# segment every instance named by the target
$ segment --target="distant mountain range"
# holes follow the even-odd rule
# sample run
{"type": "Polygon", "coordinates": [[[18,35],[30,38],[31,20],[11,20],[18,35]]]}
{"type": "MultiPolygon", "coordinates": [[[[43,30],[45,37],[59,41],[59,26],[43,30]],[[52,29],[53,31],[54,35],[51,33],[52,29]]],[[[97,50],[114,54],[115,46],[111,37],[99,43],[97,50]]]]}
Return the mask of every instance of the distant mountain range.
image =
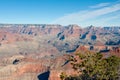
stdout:
{"type": "MultiPolygon", "coordinates": [[[[26,36],[34,36],[29,39],[33,39],[35,35],[36,37],[39,36],[40,36],[44,38],[46,37],[48,38],[43,41],[46,41],[46,44],[49,44],[57,48],[57,50],[67,52],[74,52],[77,47],[82,45],[87,46],[119,46],[120,44],[120,27],[97,27],[91,26],[84,28],[79,27],[81,26],[75,25],[70,25],[66,26],[56,25],[52,24],[54,25],[40,24],[42,25],[36,24],[37,25],[33,24],[0,24],[0,28],[1,34],[0,39],[1,37],[1,43],[6,41],[4,40],[6,39],[9,43],[9,40],[7,40],[10,35],[11,34],[15,35],[16,34],[19,36],[23,35],[26,36]],[[3,34],[5,35],[2,35],[3,34]]],[[[14,39],[14,41],[17,41],[17,39],[14,39]]],[[[12,37],[16,38],[15,36],[12,37]]]]}

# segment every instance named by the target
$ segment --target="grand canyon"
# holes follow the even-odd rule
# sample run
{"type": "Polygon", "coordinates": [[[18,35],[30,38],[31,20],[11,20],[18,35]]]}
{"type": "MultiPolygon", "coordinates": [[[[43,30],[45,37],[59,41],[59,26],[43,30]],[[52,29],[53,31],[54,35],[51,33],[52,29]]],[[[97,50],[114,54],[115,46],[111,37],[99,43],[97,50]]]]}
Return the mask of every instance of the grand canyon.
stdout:
{"type": "Polygon", "coordinates": [[[102,54],[107,57],[108,56],[112,54],[120,57],[120,26],[112,26],[102,27],[92,26],[92,25],[85,28],[81,26],[77,25],[72,25],[64,26],[57,24],[0,24],[0,80],[61,80],[60,77],[61,72],[65,72],[69,75],[73,75],[77,73],[72,69],[72,67],[68,60],[69,55],[74,55],[74,53],[78,51],[82,52],[89,51],[94,52],[98,52],[102,54]]]}

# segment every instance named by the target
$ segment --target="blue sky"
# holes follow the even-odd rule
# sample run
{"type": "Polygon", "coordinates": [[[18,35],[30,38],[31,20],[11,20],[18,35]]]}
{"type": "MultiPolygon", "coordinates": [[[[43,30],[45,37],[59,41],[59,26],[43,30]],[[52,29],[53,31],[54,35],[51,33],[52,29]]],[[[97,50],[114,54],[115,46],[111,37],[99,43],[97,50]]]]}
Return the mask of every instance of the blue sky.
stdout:
{"type": "Polygon", "coordinates": [[[57,24],[66,25],[73,24],[77,24],[84,27],[87,26],[91,25],[100,26],[120,26],[120,0],[0,0],[0,23],[7,23],[24,24],[57,24]]]}

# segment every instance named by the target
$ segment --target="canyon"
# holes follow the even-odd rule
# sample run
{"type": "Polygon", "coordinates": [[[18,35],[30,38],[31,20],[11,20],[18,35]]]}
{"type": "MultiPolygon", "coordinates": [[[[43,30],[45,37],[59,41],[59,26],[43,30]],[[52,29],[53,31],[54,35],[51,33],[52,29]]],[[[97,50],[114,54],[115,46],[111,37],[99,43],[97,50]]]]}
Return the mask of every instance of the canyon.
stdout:
{"type": "Polygon", "coordinates": [[[84,28],[78,25],[72,25],[64,26],[56,24],[0,24],[0,75],[0,80],[60,80],[60,76],[61,72],[65,72],[69,75],[75,75],[78,73],[73,70],[71,65],[70,64],[68,59],[70,54],[71,55],[75,55],[73,54],[79,51],[84,52],[89,51],[98,52],[106,56],[113,55],[119,56],[120,58],[120,26],[101,27],[91,26],[84,28]]]}

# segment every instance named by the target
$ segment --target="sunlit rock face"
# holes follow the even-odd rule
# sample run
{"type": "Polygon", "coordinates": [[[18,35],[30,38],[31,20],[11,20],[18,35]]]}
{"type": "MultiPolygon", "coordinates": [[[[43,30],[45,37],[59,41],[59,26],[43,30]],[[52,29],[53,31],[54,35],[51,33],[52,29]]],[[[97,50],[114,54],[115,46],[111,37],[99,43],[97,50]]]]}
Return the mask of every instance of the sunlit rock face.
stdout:
{"type": "Polygon", "coordinates": [[[60,80],[60,76],[59,76],[63,71],[69,74],[76,74],[76,73],[72,68],[72,67],[68,61],[68,55],[74,53],[78,51],[84,52],[88,50],[95,52],[99,52],[105,55],[113,54],[119,56],[120,56],[120,27],[99,27],[91,26],[84,28],[81,27],[77,25],[70,25],[66,26],[58,25],[52,24],[54,25],[42,24],[0,24],[0,80],[41,80],[41,76],[47,76],[47,80],[60,80]]]}

